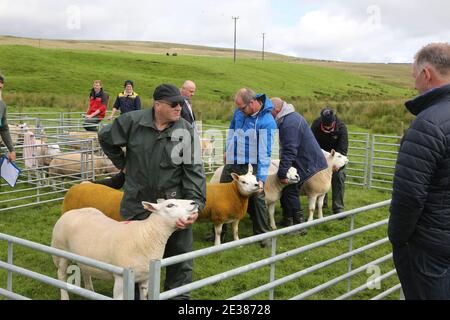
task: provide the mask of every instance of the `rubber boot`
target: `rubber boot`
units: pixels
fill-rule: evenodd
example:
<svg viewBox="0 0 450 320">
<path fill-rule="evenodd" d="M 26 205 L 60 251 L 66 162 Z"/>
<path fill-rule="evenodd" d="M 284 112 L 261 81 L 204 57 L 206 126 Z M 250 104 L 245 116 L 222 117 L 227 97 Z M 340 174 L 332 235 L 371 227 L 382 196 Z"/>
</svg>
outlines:
<svg viewBox="0 0 450 320">
<path fill-rule="evenodd" d="M 301 211 L 297 212 L 293 215 L 293 223 L 294 225 L 303 223 L 305 222 L 303 214 L 303 212 Z M 307 234 L 307 230 L 305 229 L 300 229 L 298 232 L 299 235 L 304 236 Z"/>
<path fill-rule="evenodd" d="M 289 227 L 294 225 L 293 218 L 294 217 L 287 217 L 283 216 L 282 220 L 277 223 L 278 226 L 283 227 Z"/>
</svg>

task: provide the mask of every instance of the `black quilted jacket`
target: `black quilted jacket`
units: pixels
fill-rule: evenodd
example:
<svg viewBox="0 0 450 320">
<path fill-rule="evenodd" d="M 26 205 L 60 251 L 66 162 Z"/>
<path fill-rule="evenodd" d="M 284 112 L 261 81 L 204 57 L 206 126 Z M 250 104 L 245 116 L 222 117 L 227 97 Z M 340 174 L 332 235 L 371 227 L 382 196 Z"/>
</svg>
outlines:
<svg viewBox="0 0 450 320">
<path fill-rule="evenodd" d="M 395 245 L 403 245 L 410 242 L 426 250 L 432 251 L 438 254 L 450 255 L 450 84 L 428 92 L 405 104 L 407 108 L 412 114 L 417 116 L 403 138 L 398 156 L 395 173 L 390 213 L 391 213 L 388 232 L 390 241 Z"/>
</svg>

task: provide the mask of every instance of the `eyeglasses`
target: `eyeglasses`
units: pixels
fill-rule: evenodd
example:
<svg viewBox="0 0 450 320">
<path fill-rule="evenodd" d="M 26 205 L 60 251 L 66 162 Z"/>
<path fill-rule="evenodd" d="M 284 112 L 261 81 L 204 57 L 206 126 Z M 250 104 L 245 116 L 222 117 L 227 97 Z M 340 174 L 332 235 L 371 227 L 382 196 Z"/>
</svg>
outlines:
<svg viewBox="0 0 450 320">
<path fill-rule="evenodd" d="M 242 107 L 238 107 L 241 111 L 245 110 L 250 104 L 251 102 L 252 104 L 252 101 L 256 100 L 256 98 L 252 98 L 251 100 Z"/>
<path fill-rule="evenodd" d="M 173 108 L 176 108 L 179 104 L 181 107 L 181 102 L 175 101 L 177 102 L 171 102 L 165 101 L 161 100 L 163 101 L 159 101 L 170 106 Z"/>
</svg>

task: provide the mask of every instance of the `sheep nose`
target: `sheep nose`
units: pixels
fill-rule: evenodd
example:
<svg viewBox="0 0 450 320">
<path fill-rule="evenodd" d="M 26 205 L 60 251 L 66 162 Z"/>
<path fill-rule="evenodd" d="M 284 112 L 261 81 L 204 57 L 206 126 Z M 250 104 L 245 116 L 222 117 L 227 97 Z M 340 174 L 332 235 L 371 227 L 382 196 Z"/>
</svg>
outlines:
<svg viewBox="0 0 450 320">
<path fill-rule="evenodd" d="M 199 206 L 198 205 L 197 203 L 193 201 L 194 202 L 189 203 L 193 206 L 194 206 L 194 210 L 195 209 Z"/>
<path fill-rule="evenodd" d="M 295 178 L 298 179 L 299 179 L 299 175 L 295 175 Z"/>
</svg>

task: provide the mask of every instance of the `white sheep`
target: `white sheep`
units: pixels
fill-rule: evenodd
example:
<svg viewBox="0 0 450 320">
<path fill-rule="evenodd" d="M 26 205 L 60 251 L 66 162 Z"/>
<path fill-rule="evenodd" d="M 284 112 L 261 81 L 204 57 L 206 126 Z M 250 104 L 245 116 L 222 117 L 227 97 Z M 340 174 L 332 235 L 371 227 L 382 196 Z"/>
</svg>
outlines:
<svg viewBox="0 0 450 320">
<path fill-rule="evenodd" d="M 220 245 L 220 238 L 223 224 L 228 223 L 232 223 L 233 236 L 234 240 L 239 240 L 238 233 L 238 229 L 239 221 L 244 217 L 247 212 L 249 197 L 259 191 L 260 187 L 253 172 L 250 164 L 248 174 L 240 176 L 234 173 L 231 174 L 233 181 L 229 183 L 216 184 L 208 183 L 206 193 L 206 204 L 204 209 L 199 212 L 199 219 L 207 219 L 213 222 L 215 231 L 215 245 Z"/>
<path fill-rule="evenodd" d="M 208 163 L 208 166 L 209 172 L 212 172 L 215 154 L 214 141 L 214 137 L 210 137 L 212 138 L 201 138 L 201 147 L 202 157 L 203 161 Z"/>
<path fill-rule="evenodd" d="M 291 167 L 288 171 L 286 176 L 288 180 L 288 184 L 281 184 L 276 172 L 271 174 L 270 170 L 264 185 L 265 197 L 265 202 L 269 213 L 270 221 L 270 225 L 273 230 L 277 229 L 274 218 L 275 209 L 275 205 L 278 200 L 280 200 L 282 194 L 282 190 L 288 185 L 295 184 L 300 182 L 300 178 L 297 172 L 297 168 Z"/>
<path fill-rule="evenodd" d="M 97 209 L 87 208 L 71 210 L 60 217 L 53 229 L 52 242 L 53 247 L 120 267 L 133 269 L 135 277 L 135 282 L 139 284 L 141 299 L 145 299 L 149 272 L 149 261 L 162 259 L 167 240 L 176 229 L 176 220 L 181 219 L 185 220 L 197 211 L 197 204 L 191 200 L 176 200 L 172 199 L 154 203 L 142 202 L 144 208 L 153 213 L 146 219 L 141 221 L 133 221 L 119 222 L 109 218 Z M 123 278 L 89 266 L 79 264 L 83 277 L 85 288 L 94 291 L 91 277 L 103 279 L 114 279 L 114 299 L 123 299 Z M 70 261 L 61 257 L 53 256 L 54 263 L 58 270 L 58 280 L 67 281 L 67 271 Z M 66 290 L 61 290 L 61 300 L 68 300 L 69 296 Z"/>
<path fill-rule="evenodd" d="M 117 173 L 118 170 L 112 163 L 108 158 L 94 155 L 92 160 L 91 156 L 82 157 L 81 153 L 74 153 L 70 154 L 66 154 L 55 156 L 51 161 L 49 165 L 49 178 L 55 178 L 60 175 L 62 176 L 69 175 L 79 175 L 83 173 L 92 173 L 92 162 L 94 166 L 94 172 L 96 176 L 105 173 Z M 82 161 L 86 159 L 85 163 Z"/>
<path fill-rule="evenodd" d="M 324 197 L 330 189 L 331 185 L 332 174 L 348 163 L 348 158 L 340 153 L 333 150 L 330 153 L 322 150 L 327 161 L 328 167 L 325 169 L 316 173 L 303 183 L 300 191 L 300 195 L 306 195 L 308 198 L 308 202 L 309 216 L 308 221 L 312 221 L 314 219 L 313 215 L 317 204 L 318 212 L 318 217 L 319 219 L 323 218 L 323 212 L 322 210 Z M 273 160 L 271 166 L 276 166 L 268 171 L 275 170 L 279 165 L 279 160 Z M 274 223 L 274 217 L 270 215 L 271 223 Z"/>
</svg>

